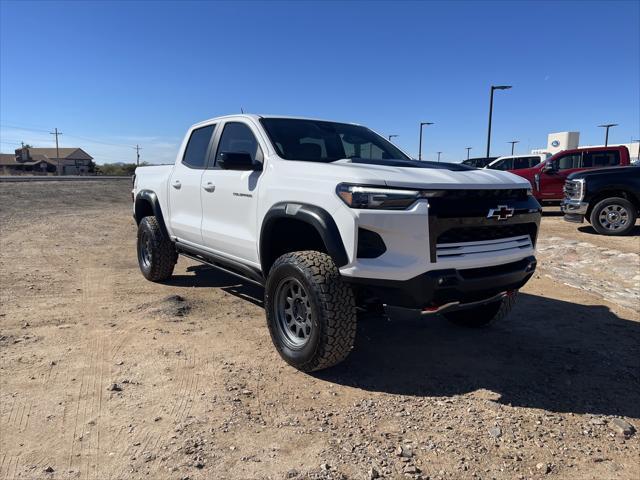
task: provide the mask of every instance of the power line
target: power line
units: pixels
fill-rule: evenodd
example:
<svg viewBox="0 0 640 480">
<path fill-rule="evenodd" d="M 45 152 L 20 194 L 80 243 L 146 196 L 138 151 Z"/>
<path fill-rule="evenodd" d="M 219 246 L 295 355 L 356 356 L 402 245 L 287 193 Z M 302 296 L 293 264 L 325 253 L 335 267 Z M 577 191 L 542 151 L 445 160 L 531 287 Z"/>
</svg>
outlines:
<svg viewBox="0 0 640 480">
<path fill-rule="evenodd" d="M 136 148 L 129 144 L 118 144 L 110 142 L 105 142 L 105 141 L 79 135 L 67 134 L 67 137 L 73 138 L 77 138 L 83 140 L 106 145 L 120 147 L 129 147 Z M 44 130 L 39 128 L 22 126 L 6 124 L 0 124 L 0 127 L 8 128 L 12 128 L 20 130 L 36 132 L 50 133 L 48 130 Z"/>
<path fill-rule="evenodd" d="M 19 130 L 32 131 L 47 133 L 49 133 L 48 129 L 44 129 L 33 127 L 23 127 L 15 125 L 4 124 L 0 124 L 0 127 L 10 128 L 14 128 Z"/>
</svg>

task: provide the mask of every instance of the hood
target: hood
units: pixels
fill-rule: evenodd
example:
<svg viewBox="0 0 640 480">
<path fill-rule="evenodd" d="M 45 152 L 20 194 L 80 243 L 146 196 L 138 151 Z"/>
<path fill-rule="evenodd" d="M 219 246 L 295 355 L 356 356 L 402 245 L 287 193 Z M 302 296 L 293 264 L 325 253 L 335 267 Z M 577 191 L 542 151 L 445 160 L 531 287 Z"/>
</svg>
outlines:
<svg viewBox="0 0 640 480">
<path fill-rule="evenodd" d="M 424 165 L 419 165 L 404 166 L 364 163 L 346 160 L 341 160 L 327 165 L 349 165 L 352 172 L 362 171 L 363 176 L 374 177 L 380 182 L 389 186 L 398 187 L 455 189 L 530 188 L 530 183 L 525 179 L 517 175 L 504 171 L 469 168 L 458 164 L 451 164 L 427 162 L 419 162 Z"/>
<path fill-rule="evenodd" d="M 625 176 L 632 175 L 640 173 L 640 166 L 610 166 L 612 167 L 607 167 L 595 169 L 592 169 L 571 173 L 567 178 L 571 180 L 587 177 L 601 175 L 605 174 L 608 175 L 614 175 Z"/>
</svg>

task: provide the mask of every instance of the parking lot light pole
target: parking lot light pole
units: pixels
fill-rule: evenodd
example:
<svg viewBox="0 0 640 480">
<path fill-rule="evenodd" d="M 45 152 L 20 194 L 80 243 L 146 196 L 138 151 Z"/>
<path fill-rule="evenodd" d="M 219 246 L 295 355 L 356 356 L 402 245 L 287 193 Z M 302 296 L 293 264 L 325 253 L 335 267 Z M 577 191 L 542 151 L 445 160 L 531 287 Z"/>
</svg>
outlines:
<svg viewBox="0 0 640 480">
<path fill-rule="evenodd" d="M 465 147 L 467 151 L 467 158 L 465 159 L 469 160 L 470 156 L 470 150 L 474 147 Z"/>
<path fill-rule="evenodd" d="M 598 126 L 599 127 L 604 128 L 606 129 L 605 138 L 605 147 L 608 146 L 609 129 L 612 127 L 618 126 L 618 124 L 603 124 Z"/>
<path fill-rule="evenodd" d="M 512 141 L 506 142 L 511 144 L 511 154 L 513 157 L 514 153 L 514 145 L 519 142 L 518 140 L 514 140 Z"/>
<path fill-rule="evenodd" d="M 425 125 L 429 126 L 434 124 L 434 122 L 421 122 L 420 124 L 420 128 L 419 147 L 419 160 L 422 160 L 422 148 L 423 126 Z"/>
<path fill-rule="evenodd" d="M 494 90 L 505 90 L 513 88 L 509 85 L 505 85 L 493 86 L 492 84 L 490 91 L 490 103 L 489 116 L 488 129 L 487 144 L 486 157 L 490 157 L 490 148 L 491 134 L 492 120 L 493 100 Z"/>
<path fill-rule="evenodd" d="M 437 161 L 440 162 L 441 153 L 443 152 L 439 151 L 437 153 L 438 157 L 437 155 Z"/>
<path fill-rule="evenodd" d="M 388 135 L 388 141 L 392 142 L 391 141 L 391 139 L 400 136 L 396 134 L 391 134 L 393 135 Z"/>
</svg>

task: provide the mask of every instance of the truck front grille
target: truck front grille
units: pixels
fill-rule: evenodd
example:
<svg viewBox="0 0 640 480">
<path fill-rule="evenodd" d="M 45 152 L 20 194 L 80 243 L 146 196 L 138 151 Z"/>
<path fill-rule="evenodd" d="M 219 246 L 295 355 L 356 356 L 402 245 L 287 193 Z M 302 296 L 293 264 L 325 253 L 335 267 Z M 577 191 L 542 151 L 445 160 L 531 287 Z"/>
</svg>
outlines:
<svg viewBox="0 0 640 480">
<path fill-rule="evenodd" d="M 447 201 L 454 200 L 474 201 L 493 200 L 507 201 L 514 200 L 526 200 L 528 195 L 528 190 L 524 188 L 520 188 L 516 189 L 497 189 L 487 190 L 461 189 L 457 190 L 455 189 L 447 190 L 443 196 Z"/>
<path fill-rule="evenodd" d="M 574 180 L 576 181 L 570 180 L 566 180 L 564 187 L 564 194 L 566 198 L 576 200 L 582 200 L 583 192 L 583 181 Z"/>
<path fill-rule="evenodd" d="M 531 239 L 528 235 L 514 237 L 482 241 L 458 243 L 446 243 L 437 245 L 436 254 L 437 260 L 449 260 L 475 258 L 488 256 L 509 254 L 532 248 L 533 245 Z"/>
<path fill-rule="evenodd" d="M 519 224 L 483 226 L 476 226 L 458 227 L 447 230 L 440 234 L 437 239 L 437 245 L 444 244 L 472 242 L 488 241 L 523 236 L 529 236 L 532 243 L 535 241 L 537 227 L 535 223 L 519 223 Z"/>
</svg>

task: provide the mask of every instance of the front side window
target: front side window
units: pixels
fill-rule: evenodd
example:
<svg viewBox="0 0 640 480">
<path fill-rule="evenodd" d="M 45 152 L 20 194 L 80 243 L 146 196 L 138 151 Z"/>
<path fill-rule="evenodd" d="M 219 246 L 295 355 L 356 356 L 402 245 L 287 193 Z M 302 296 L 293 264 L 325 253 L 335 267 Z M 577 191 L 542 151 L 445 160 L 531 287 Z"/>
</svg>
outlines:
<svg viewBox="0 0 640 480">
<path fill-rule="evenodd" d="M 511 158 L 504 160 L 499 167 L 500 170 L 509 170 L 513 169 L 513 161 L 515 161 Z"/>
<path fill-rule="evenodd" d="M 566 155 L 557 160 L 557 166 L 558 170 L 564 170 L 569 169 L 580 168 L 581 162 L 581 154 L 572 154 Z"/>
<path fill-rule="evenodd" d="M 237 122 L 229 122 L 224 127 L 219 143 L 216 156 L 216 164 L 221 158 L 223 153 L 249 153 L 253 162 L 262 162 L 263 158 L 262 151 L 256 138 L 251 130 L 246 124 Z"/>
<path fill-rule="evenodd" d="M 618 151 L 613 150 L 611 151 L 604 151 L 586 152 L 583 157 L 583 167 L 587 168 L 598 167 L 616 166 L 620 164 L 620 156 Z"/>
<path fill-rule="evenodd" d="M 193 131 L 187 145 L 183 158 L 182 163 L 191 168 L 200 169 L 205 169 L 207 153 L 212 135 L 214 131 L 215 125 L 209 125 L 204 127 L 196 129 Z"/>
<path fill-rule="evenodd" d="M 331 162 L 343 159 L 361 159 L 378 161 L 391 160 L 411 160 L 392 144 L 367 128 L 361 126 L 323 121 L 280 118 L 266 118 L 261 120 L 264 127 L 280 157 L 289 160 L 320 162 Z"/>
</svg>

